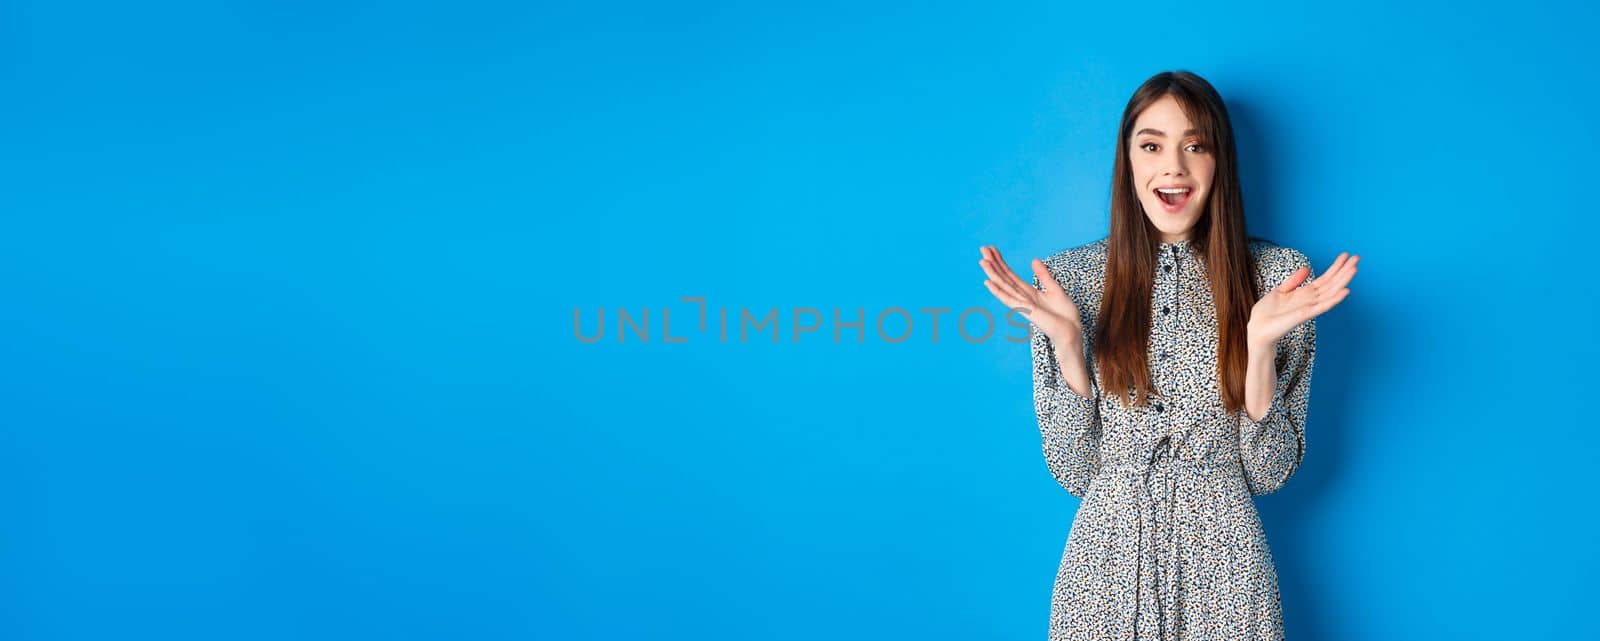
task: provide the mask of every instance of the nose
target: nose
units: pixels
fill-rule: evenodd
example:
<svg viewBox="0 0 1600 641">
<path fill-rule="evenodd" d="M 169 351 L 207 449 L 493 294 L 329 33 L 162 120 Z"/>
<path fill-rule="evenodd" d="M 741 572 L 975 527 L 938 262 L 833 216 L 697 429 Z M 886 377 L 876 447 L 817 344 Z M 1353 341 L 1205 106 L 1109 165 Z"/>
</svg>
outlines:
<svg viewBox="0 0 1600 641">
<path fill-rule="evenodd" d="M 1164 167 L 1162 173 L 1163 176 L 1184 176 L 1186 172 L 1185 160 L 1184 155 L 1180 152 L 1166 155 Z"/>
</svg>

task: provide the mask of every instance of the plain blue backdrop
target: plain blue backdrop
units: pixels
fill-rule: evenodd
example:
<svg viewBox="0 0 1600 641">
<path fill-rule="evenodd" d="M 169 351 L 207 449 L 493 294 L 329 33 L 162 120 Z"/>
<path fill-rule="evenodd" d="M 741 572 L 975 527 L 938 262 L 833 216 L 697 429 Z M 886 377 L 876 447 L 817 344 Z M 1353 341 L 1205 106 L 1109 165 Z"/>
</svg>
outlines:
<svg viewBox="0 0 1600 641">
<path fill-rule="evenodd" d="M 1189 68 L 1220 89 L 1236 124 L 1251 232 L 1306 252 L 1320 274 L 1341 250 L 1363 255 L 1350 297 L 1320 320 L 1306 462 L 1285 490 L 1258 499 L 1280 574 L 1290 639 L 1566 639 L 1594 633 L 1595 528 L 1596 190 L 1595 8 L 1579 3 L 1076 3 L 860 5 L 255 2 L 162 3 L 5 2 L 0 8 L 4 95 L 0 465 L 0 639 L 1044 639 L 1053 576 L 1077 505 L 1044 467 L 1024 343 L 960 340 L 947 313 L 935 342 L 923 307 L 1002 309 L 981 284 L 978 246 L 995 243 L 1017 264 L 1104 236 L 1115 128 L 1128 95 L 1153 72 Z M 782 340 L 716 341 L 716 310 L 776 310 Z M 866 340 L 832 341 L 831 327 L 790 340 L 796 308 L 869 314 Z M 909 339 L 893 344 L 872 332 L 873 315 L 895 306 L 915 312 Z M 616 340 L 615 312 L 650 313 L 650 341 Z M 606 341 L 578 341 L 573 319 L 609 313 Z M 695 296 L 706 297 L 713 329 L 697 332 Z M 661 340 L 661 313 L 669 307 L 680 344 Z"/>
</svg>

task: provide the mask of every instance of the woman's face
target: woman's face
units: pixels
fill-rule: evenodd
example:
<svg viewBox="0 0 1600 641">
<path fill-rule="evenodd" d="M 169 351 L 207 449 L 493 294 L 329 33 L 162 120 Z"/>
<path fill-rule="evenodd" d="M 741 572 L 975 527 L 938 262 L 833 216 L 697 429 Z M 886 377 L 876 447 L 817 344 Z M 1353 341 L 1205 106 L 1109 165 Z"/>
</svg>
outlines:
<svg viewBox="0 0 1600 641">
<path fill-rule="evenodd" d="M 1161 243 L 1188 238 L 1193 227 L 1203 213 L 1212 182 L 1215 163 L 1208 141 L 1202 141 L 1177 101 L 1168 94 L 1152 104 L 1136 117 L 1128 150 L 1134 186 L 1147 217 L 1161 233 Z"/>
</svg>

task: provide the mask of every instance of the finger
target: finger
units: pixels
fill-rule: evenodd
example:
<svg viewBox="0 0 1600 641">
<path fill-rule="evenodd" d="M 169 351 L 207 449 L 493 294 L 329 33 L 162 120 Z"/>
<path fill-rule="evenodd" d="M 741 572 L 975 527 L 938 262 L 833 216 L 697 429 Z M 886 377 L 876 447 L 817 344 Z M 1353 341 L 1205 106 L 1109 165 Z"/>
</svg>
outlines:
<svg viewBox="0 0 1600 641">
<path fill-rule="evenodd" d="M 1033 307 L 1027 304 L 1023 301 L 1018 300 L 1012 295 L 1000 288 L 992 280 L 985 280 L 984 284 L 994 296 L 1002 302 L 1008 309 L 1021 307 L 1030 310 L 1023 315 L 1030 313 Z"/>
<path fill-rule="evenodd" d="M 1033 288 L 1023 285 L 1019 285 L 1015 275 L 1004 272 L 993 260 L 985 259 L 981 263 L 985 272 L 996 285 L 1015 299 L 1023 299 L 1028 296 L 1027 292 Z"/>
<path fill-rule="evenodd" d="M 1041 295 L 1062 289 L 1054 274 L 1042 260 L 1036 258 L 1029 261 L 1029 266 L 1034 280 L 1038 282 L 1037 287 L 1030 282 L 1024 282 L 1019 279 L 1018 284 L 1026 288 L 1033 296 L 1034 300 L 1039 300 Z"/>
<path fill-rule="evenodd" d="M 980 248 L 985 259 L 998 261 L 996 250 L 993 246 L 985 245 Z"/>
<path fill-rule="evenodd" d="M 989 278 L 997 281 L 1002 280 L 997 264 L 990 258 L 984 258 L 979 261 L 980 266 Z"/>
<path fill-rule="evenodd" d="M 996 259 L 1006 272 L 1011 274 L 1016 280 L 1016 285 L 1031 289 L 1035 289 L 1032 285 L 1021 280 L 1020 277 L 1016 277 L 1016 273 L 1003 258 L 997 248 L 992 248 Z"/>
<path fill-rule="evenodd" d="M 1309 287 L 1304 289 L 1311 290 L 1310 295 L 1307 299 L 1309 304 L 1320 305 L 1339 295 L 1357 271 L 1354 266 L 1354 260 L 1344 264 L 1334 277 L 1319 280 L 1315 288 Z"/>
<path fill-rule="evenodd" d="M 1033 273 L 1039 281 L 1041 291 L 1051 292 L 1062 289 L 1060 285 L 1053 274 L 1042 260 L 1037 259 L 1033 259 L 1030 263 Z"/>
<path fill-rule="evenodd" d="M 1006 265 L 1006 263 L 997 247 L 991 245 L 989 249 L 991 258 L 1002 265 Z"/>
<path fill-rule="evenodd" d="M 1341 260 L 1335 262 L 1335 266 L 1330 266 L 1330 271 L 1316 278 L 1310 286 L 1318 290 L 1320 296 L 1324 293 L 1331 294 L 1346 286 L 1358 270 L 1356 266 L 1360 258 L 1359 256 L 1341 254 Z"/>
<path fill-rule="evenodd" d="M 1025 290 L 1033 290 L 1034 288 L 1021 279 L 1016 274 L 1001 256 L 997 247 L 987 246 L 989 268 L 993 270 L 993 276 L 998 284 L 1006 287 L 1018 295 L 1022 295 Z"/>
<path fill-rule="evenodd" d="M 1002 275 L 1009 277 L 1009 286 L 1021 296 L 1025 296 L 1028 300 L 1037 302 L 1041 289 L 1022 279 L 1004 260 L 997 248 L 991 248 L 995 256 L 1000 262 L 1002 269 Z M 1036 269 L 1033 275 L 1038 276 Z"/>
<path fill-rule="evenodd" d="M 1360 259 L 1360 255 L 1352 255 L 1341 267 L 1339 271 L 1329 280 L 1329 288 L 1335 290 L 1345 287 L 1358 271 L 1357 264 Z"/>
<path fill-rule="evenodd" d="M 1315 317 L 1320 315 L 1331 309 L 1345 298 L 1349 293 L 1350 289 L 1342 289 L 1337 291 L 1331 296 L 1313 306 L 1309 317 Z"/>
<path fill-rule="evenodd" d="M 1332 277 L 1337 275 L 1349 256 L 1348 252 L 1341 252 L 1328 267 L 1312 279 L 1311 286 L 1321 286 Z"/>
<path fill-rule="evenodd" d="M 1331 264 L 1322 273 L 1318 278 L 1320 280 L 1337 273 L 1346 260 L 1349 255 L 1347 252 L 1341 252 Z"/>
<path fill-rule="evenodd" d="M 1278 286 L 1274 290 L 1282 293 L 1289 294 L 1295 292 L 1302 282 L 1304 282 L 1309 275 L 1309 267 L 1302 266 L 1293 272 Z"/>
<path fill-rule="evenodd" d="M 1311 273 L 1307 275 L 1305 286 L 1299 289 L 1325 289 L 1325 285 L 1331 276 L 1337 273 L 1337 271 L 1346 258 L 1347 253 L 1341 253 L 1328 268 L 1319 274 Z M 1303 269 L 1309 269 L 1310 264 L 1300 267 Z"/>
<path fill-rule="evenodd" d="M 1008 307 L 1012 307 L 1016 302 L 1010 293 L 1000 288 L 990 279 L 984 279 L 983 284 L 999 302 Z"/>
<path fill-rule="evenodd" d="M 1319 299 L 1309 301 L 1305 304 L 1297 308 L 1296 318 L 1301 323 L 1321 315 L 1335 306 L 1345 298 L 1351 291 L 1347 288 L 1332 291 L 1326 296 Z"/>
</svg>

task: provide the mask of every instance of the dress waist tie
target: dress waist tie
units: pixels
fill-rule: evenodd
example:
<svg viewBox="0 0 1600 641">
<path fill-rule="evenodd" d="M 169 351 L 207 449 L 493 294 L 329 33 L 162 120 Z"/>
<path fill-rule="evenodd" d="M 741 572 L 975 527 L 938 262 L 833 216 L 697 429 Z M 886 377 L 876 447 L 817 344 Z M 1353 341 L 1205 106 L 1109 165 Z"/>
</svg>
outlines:
<svg viewBox="0 0 1600 641">
<path fill-rule="evenodd" d="M 1131 570 L 1133 576 L 1124 581 L 1124 586 L 1132 589 L 1136 597 L 1136 609 L 1120 637 L 1127 641 L 1150 639 L 1169 641 L 1177 639 L 1177 629 L 1182 620 L 1177 591 L 1181 584 L 1180 543 L 1175 536 L 1174 499 L 1175 477 L 1182 474 L 1209 475 L 1221 469 L 1216 464 L 1182 458 L 1173 453 L 1181 440 L 1164 435 L 1154 447 L 1149 460 L 1142 464 L 1119 464 L 1102 467 L 1097 474 L 1132 483 L 1137 502 L 1135 519 L 1137 554 Z"/>
</svg>

